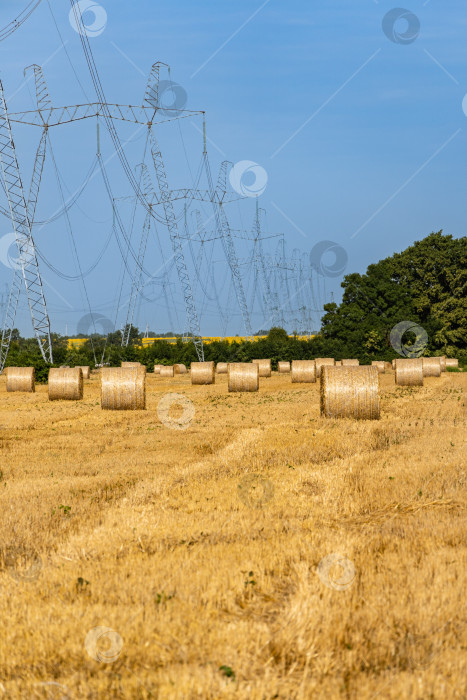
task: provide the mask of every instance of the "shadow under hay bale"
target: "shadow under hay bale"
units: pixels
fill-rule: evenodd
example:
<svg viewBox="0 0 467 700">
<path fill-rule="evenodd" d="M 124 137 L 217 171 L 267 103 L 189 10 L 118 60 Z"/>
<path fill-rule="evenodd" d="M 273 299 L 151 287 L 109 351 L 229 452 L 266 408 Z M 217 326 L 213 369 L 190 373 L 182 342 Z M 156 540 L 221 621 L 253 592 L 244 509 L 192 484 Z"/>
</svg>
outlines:
<svg viewBox="0 0 467 700">
<path fill-rule="evenodd" d="M 399 386 L 423 386 L 423 364 L 421 358 L 408 358 L 404 359 L 396 359 L 395 364 L 395 383 Z"/>
<path fill-rule="evenodd" d="M 441 377 L 441 363 L 439 357 L 432 357 L 428 358 L 423 357 L 422 360 L 423 377 Z"/>
<path fill-rule="evenodd" d="M 335 366 L 335 362 L 334 358 L 317 358 L 315 359 L 316 367 L 316 374 L 317 378 L 320 378 L 321 374 L 321 368 L 324 366 Z"/>
<path fill-rule="evenodd" d="M 174 377 L 174 367 L 172 366 L 162 366 L 160 370 L 160 377 Z"/>
<path fill-rule="evenodd" d="M 386 365 L 384 361 L 372 361 L 371 366 L 376 368 L 379 373 L 385 373 L 386 369 Z"/>
<path fill-rule="evenodd" d="M 271 377 L 271 359 L 255 359 L 251 362 L 258 365 L 259 373 L 259 377 Z"/>
<path fill-rule="evenodd" d="M 316 383 L 316 364 L 314 360 L 292 360 L 291 379 L 292 383 Z"/>
<path fill-rule="evenodd" d="M 49 400 L 83 400 L 83 376 L 81 368 L 75 368 L 50 368 L 48 378 L 48 394 Z"/>
<path fill-rule="evenodd" d="M 191 383 L 194 385 L 206 385 L 215 383 L 215 365 L 213 361 L 207 361 L 205 362 L 195 362 L 191 363 Z"/>
<path fill-rule="evenodd" d="M 34 367 L 9 367 L 5 369 L 6 375 L 6 388 L 7 392 L 20 392 L 35 393 L 35 371 Z"/>
<path fill-rule="evenodd" d="M 259 369 L 257 363 L 228 363 L 228 392 L 251 392 L 258 391 L 259 385 Z"/>
<path fill-rule="evenodd" d="M 288 361 L 279 361 L 278 364 L 278 372 L 281 373 L 289 373 L 291 370 L 291 363 Z"/>
<path fill-rule="evenodd" d="M 90 367 L 88 366 L 76 366 L 76 368 L 81 369 L 83 377 L 83 379 L 90 379 Z"/>
<path fill-rule="evenodd" d="M 124 368 L 103 368 L 102 372 L 101 389 L 101 408 L 107 410 L 144 410 L 146 407 L 146 373 L 139 368 L 134 367 Z"/>
<path fill-rule="evenodd" d="M 179 374 L 183 374 L 187 373 L 187 369 L 185 365 L 180 363 L 178 364 L 174 364 L 173 368 L 174 370 L 174 375 Z"/>
<path fill-rule="evenodd" d="M 219 374 L 227 374 L 228 372 L 228 363 L 224 362 L 218 362 L 216 368 L 216 373 Z"/>
<path fill-rule="evenodd" d="M 380 419 L 379 373 L 375 367 L 336 367 L 324 366 L 322 370 L 320 381 L 320 401 L 321 415 L 329 418 Z"/>
</svg>

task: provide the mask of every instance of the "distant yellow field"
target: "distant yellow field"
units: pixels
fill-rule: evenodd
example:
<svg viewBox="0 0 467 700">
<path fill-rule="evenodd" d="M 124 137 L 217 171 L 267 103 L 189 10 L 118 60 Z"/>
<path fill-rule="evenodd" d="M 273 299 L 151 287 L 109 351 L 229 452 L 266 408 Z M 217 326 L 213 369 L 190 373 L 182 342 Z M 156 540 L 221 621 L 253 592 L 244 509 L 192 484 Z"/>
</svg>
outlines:
<svg viewBox="0 0 467 700">
<path fill-rule="evenodd" d="M 245 342 L 249 340 L 249 337 L 232 336 L 227 337 L 203 337 L 203 343 L 208 344 L 217 341 L 226 341 L 230 343 L 237 342 Z M 153 337 L 149 338 L 142 338 L 142 344 L 136 347 L 143 348 L 151 345 L 156 341 L 163 341 L 171 343 L 175 343 L 180 338 L 174 337 Z M 88 341 L 88 338 L 69 338 L 67 341 L 67 345 L 68 349 L 76 348 L 78 349 Z M 295 337 L 300 340 L 306 340 L 314 337 L 313 335 L 309 336 L 288 336 L 291 338 Z M 251 340 L 256 341 L 267 338 L 268 337 L 264 335 L 262 336 L 253 336 Z"/>
<path fill-rule="evenodd" d="M 319 417 L 319 385 L 291 384 L 289 374 L 261 380 L 258 394 L 227 394 L 227 375 L 217 376 L 215 386 L 191 386 L 189 374 L 166 380 L 148 373 L 146 412 L 101 411 L 98 376 L 86 381 L 83 402 L 48 402 L 46 386 L 38 386 L 35 394 L 6 394 L 4 377 L 0 377 L 0 619 L 0 698 L 140 698 L 280 700 L 318 698 L 465 699 L 467 695 L 467 524 L 466 511 L 467 373 L 428 377 L 423 388 L 395 387 L 393 373 L 381 375 L 382 417 L 380 421 L 325 420 Z M 184 407 L 174 405 L 174 393 L 183 395 Z"/>
</svg>

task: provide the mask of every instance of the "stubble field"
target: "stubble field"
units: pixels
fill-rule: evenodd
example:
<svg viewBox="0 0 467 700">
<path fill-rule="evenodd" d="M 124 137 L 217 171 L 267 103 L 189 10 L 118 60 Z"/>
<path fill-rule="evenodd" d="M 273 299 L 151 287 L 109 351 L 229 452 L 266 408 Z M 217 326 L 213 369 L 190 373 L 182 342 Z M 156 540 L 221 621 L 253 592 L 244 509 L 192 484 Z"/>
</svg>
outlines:
<svg viewBox="0 0 467 700">
<path fill-rule="evenodd" d="M 380 421 L 325 420 L 319 417 L 319 385 L 291 384 L 289 374 L 261 380 L 258 394 L 228 394 L 226 375 L 217 376 L 215 386 L 191 387 L 189 375 L 168 379 L 147 375 L 147 410 L 143 412 L 101 411 L 99 377 L 85 381 L 85 396 L 82 402 L 48 402 L 47 387 L 37 386 L 35 394 L 6 394 L 4 377 L 0 377 L 0 698 L 139 698 L 281 700 L 317 698 L 467 698 L 467 519 L 466 514 L 467 374 L 448 373 L 439 378 L 426 378 L 424 388 L 395 387 L 393 372 L 381 376 L 382 416 Z M 161 397 L 174 392 L 187 396 L 194 406 L 194 418 L 185 430 L 162 424 L 156 411 Z"/>
</svg>

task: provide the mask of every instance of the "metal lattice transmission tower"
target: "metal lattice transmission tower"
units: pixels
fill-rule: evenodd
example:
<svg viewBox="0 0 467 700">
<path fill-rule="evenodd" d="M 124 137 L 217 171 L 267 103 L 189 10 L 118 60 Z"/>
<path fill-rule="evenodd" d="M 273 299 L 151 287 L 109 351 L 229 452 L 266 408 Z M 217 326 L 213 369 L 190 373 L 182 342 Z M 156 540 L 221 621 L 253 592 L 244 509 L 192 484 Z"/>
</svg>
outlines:
<svg viewBox="0 0 467 700">
<path fill-rule="evenodd" d="M 26 290 L 34 330 L 43 359 L 49 363 L 53 362 L 50 325 L 31 227 L 31 222 L 22 184 L 3 87 L 0 80 L 0 157 L 3 181 L 9 205 L 11 219 L 18 249 L 18 259 Z M 20 287 L 16 278 L 12 290 L 12 303 L 8 310 L 4 326 L 10 325 L 2 334 L 0 353 L 0 367 L 4 367 L 10 344 Z M 32 191 L 32 205 L 35 209 L 45 153 L 45 137 L 43 133 L 33 174 Z"/>
<path fill-rule="evenodd" d="M 266 308 L 266 312 L 269 313 L 269 320 L 271 320 L 273 326 L 277 326 L 281 325 L 281 320 L 279 312 L 278 303 L 277 299 L 272 291 L 270 283 L 270 271 L 268 272 L 262 246 L 262 236 L 260 216 L 260 210 L 258 204 L 258 199 L 256 199 L 256 212 L 253 226 L 254 240 L 254 257 L 255 265 L 259 268 L 263 283 L 263 292 Z"/>
</svg>

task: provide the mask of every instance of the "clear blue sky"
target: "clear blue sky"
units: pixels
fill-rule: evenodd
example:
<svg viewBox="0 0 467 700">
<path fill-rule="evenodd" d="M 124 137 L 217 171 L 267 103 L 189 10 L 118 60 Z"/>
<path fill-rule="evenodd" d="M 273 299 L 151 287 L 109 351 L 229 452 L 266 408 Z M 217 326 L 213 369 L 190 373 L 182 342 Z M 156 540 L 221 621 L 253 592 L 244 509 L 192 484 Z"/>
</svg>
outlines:
<svg viewBox="0 0 467 700">
<path fill-rule="evenodd" d="M 284 233 L 289 257 L 296 248 L 307 254 L 319 240 L 333 240 L 349 254 L 345 272 L 364 271 L 370 263 L 399 251 L 436 229 L 458 236 L 465 235 L 466 141 L 467 125 L 462 103 L 467 90 L 467 9 L 461 0 L 414 0 L 404 8 L 417 16 L 420 29 L 400 18 L 391 41 L 382 30 L 382 20 L 395 5 L 385 0 L 289 0 L 239 0 L 235 3 L 203 1 L 102 0 L 107 19 L 102 32 L 90 40 L 108 102 L 141 104 L 147 73 L 156 59 L 170 64 L 172 79 L 187 91 L 187 109 L 206 110 L 211 167 L 216 174 L 221 161 L 254 161 L 267 171 L 267 186 L 259 200 L 268 233 Z M 46 0 L 40 6 L 22 28 L 0 44 L 0 72 L 11 112 L 33 108 L 33 83 L 24 81 L 22 68 L 34 62 L 43 65 L 54 105 L 79 103 L 96 99 L 77 33 L 69 23 L 69 0 L 49 0 L 80 87 L 63 48 Z M 125 320 L 125 306 L 117 310 L 123 263 L 113 238 L 99 266 L 86 277 L 86 292 L 82 283 L 64 280 L 40 261 L 53 331 L 72 334 L 87 309 L 87 292 L 92 310 L 120 324 Z M 199 282 L 195 280 L 189 248 L 185 248 L 204 334 L 244 333 L 220 246 L 208 247 Z M 82 270 L 93 265 L 111 230 L 112 212 L 98 174 L 69 213 Z M 53 148 L 67 196 L 81 185 L 93 161 L 96 149 L 95 125 L 90 123 L 52 129 Z M 172 188 L 190 186 L 201 157 L 200 118 L 160 127 L 158 134 Z M 185 313 L 174 270 L 168 286 L 169 312 L 160 284 L 147 287 L 136 318 L 139 326 L 161 331 L 183 331 Z M 48 262 L 70 276 L 78 271 L 65 218 L 35 230 L 37 245 Z M 14 126 L 23 178 L 28 187 L 39 130 Z M 46 219 L 61 205 L 54 170 L 49 157 L 36 219 Z M 256 200 L 249 198 L 227 209 L 234 229 L 250 229 Z M 122 141 L 132 137 L 126 153 L 133 168 L 141 161 L 145 136 L 127 125 L 118 126 Z M 107 166 L 115 196 L 129 196 L 132 192 L 115 157 Z M 342 276 L 321 280 L 318 303 L 340 297 Z M 0 23 L 2 28 L 27 4 L 27 0 L 1 0 Z M 226 318 L 221 323 L 210 284 L 207 260 L 211 260 Z M 160 269 L 160 249 L 152 232 L 145 264 L 151 271 Z M 31 323 L 23 294 L 16 326 L 31 336 Z M 251 241 L 234 240 L 242 263 L 251 255 Z M 132 241 L 137 251 L 143 214 L 137 211 Z M 165 257 L 171 257 L 167 231 L 157 227 Z M 131 199 L 118 204 L 127 226 L 131 220 Z M 0 285 L 10 284 L 12 271 L 0 263 Z M 264 327 L 262 312 L 256 303 L 252 328 Z M 102 133 L 102 149 L 106 158 L 112 154 L 111 140 Z M 12 230 L 9 221 L 0 215 L 0 238 Z M 274 255 L 278 238 L 265 241 L 265 253 Z M 252 278 L 243 264 L 248 298 L 252 293 Z M 125 276 L 120 304 L 128 296 L 129 278 Z M 408 30 L 413 32 L 405 44 L 396 38 Z M 211 211 L 202 206 L 202 216 L 208 220 Z"/>
</svg>

